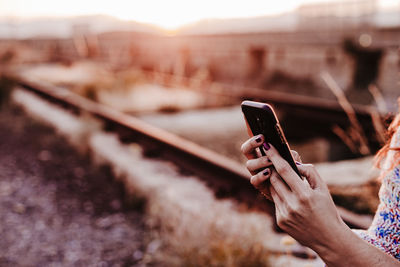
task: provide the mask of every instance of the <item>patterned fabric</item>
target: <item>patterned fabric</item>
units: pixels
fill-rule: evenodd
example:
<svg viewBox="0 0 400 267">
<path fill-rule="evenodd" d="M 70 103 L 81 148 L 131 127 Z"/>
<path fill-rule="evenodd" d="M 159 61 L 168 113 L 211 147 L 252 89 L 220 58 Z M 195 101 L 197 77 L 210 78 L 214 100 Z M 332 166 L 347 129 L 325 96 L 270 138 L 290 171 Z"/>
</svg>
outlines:
<svg viewBox="0 0 400 267">
<path fill-rule="evenodd" d="M 354 230 L 359 236 L 373 245 L 390 254 L 400 261 L 400 165 L 396 167 L 385 177 L 379 193 L 380 201 L 380 205 L 379 205 L 373 221 L 371 225 L 367 231 L 358 230 Z"/>
<path fill-rule="evenodd" d="M 367 231 L 358 230 L 352 230 L 362 238 L 371 244 L 379 248 L 385 252 L 400 260 L 400 165 L 399 165 L 388 171 L 382 182 L 382 185 L 379 192 L 380 203 L 377 210 L 373 222 Z M 400 144 L 400 127 L 393 137 L 391 143 L 391 147 L 398 147 Z M 393 160 L 393 153 L 400 153 L 400 152 L 390 151 L 387 157 L 387 161 Z"/>
</svg>

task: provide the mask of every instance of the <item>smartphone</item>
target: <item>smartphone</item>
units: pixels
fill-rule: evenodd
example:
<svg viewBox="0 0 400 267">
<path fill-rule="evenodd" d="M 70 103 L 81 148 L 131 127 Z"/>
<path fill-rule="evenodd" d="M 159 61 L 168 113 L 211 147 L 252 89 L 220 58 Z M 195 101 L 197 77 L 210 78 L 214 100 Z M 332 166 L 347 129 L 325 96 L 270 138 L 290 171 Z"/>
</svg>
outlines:
<svg viewBox="0 0 400 267">
<path fill-rule="evenodd" d="M 268 104 L 259 102 L 249 101 L 242 101 L 241 108 L 244 115 L 248 131 L 250 136 L 254 136 L 260 134 L 264 134 L 265 141 L 273 145 L 284 159 L 285 159 L 297 174 L 302 178 L 298 170 L 295 162 L 290 151 L 289 146 L 279 122 L 279 121 L 272 107 Z M 266 155 L 263 146 L 260 146 L 259 148 L 262 155 Z"/>
</svg>

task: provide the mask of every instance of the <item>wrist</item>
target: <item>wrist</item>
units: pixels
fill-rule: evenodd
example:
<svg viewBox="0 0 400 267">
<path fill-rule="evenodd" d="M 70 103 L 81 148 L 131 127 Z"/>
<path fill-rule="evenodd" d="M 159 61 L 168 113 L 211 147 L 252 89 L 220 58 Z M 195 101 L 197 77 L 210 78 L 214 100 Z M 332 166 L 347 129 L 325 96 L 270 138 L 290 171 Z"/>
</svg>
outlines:
<svg viewBox="0 0 400 267">
<path fill-rule="evenodd" d="M 350 251 L 347 245 L 350 244 L 354 234 L 348 226 L 341 220 L 333 229 L 330 229 L 329 233 L 324 234 L 321 242 L 318 243 L 311 247 L 324 261 L 328 266 L 334 265 L 339 262 L 344 263 L 344 260 Z"/>
</svg>

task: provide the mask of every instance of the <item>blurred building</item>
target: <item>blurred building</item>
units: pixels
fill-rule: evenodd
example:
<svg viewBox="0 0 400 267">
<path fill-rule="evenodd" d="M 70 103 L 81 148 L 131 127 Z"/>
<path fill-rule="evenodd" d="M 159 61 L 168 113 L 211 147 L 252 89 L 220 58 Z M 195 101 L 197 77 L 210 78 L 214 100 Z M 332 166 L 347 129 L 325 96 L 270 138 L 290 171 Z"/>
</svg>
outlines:
<svg viewBox="0 0 400 267">
<path fill-rule="evenodd" d="M 308 17 L 325 17 L 330 16 L 343 17 L 350 16 L 355 17 L 359 17 L 365 15 L 370 15 L 376 12 L 378 5 L 377 0 L 343 0 L 339 1 L 336 1 L 306 4 L 298 8 L 298 12 L 303 16 Z"/>
<path fill-rule="evenodd" d="M 299 7 L 297 11 L 299 16 L 298 23 L 298 28 L 314 28 L 318 27 L 339 28 L 352 26 L 353 27 L 365 26 L 370 25 L 374 25 L 376 15 L 379 11 L 378 0 L 341 0 L 339 1 L 335 1 L 318 3 L 306 4 Z"/>
</svg>

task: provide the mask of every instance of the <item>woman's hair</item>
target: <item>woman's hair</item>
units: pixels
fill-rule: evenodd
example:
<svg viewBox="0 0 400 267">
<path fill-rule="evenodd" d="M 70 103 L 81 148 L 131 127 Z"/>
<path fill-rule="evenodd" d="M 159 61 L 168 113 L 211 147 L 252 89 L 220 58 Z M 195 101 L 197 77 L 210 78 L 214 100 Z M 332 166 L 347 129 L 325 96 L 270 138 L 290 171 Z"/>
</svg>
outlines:
<svg viewBox="0 0 400 267">
<path fill-rule="evenodd" d="M 381 164 L 385 159 L 387 155 L 387 153 L 391 150 L 399 151 L 400 152 L 400 146 L 392 147 L 391 146 L 391 140 L 394 134 L 398 131 L 400 131 L 399 126 L 400 128 L 400 107 L 398 113 L 393 120 L 388 128 L 387 135 L 387 141 L 385 145 L 379 150 L 375 157 L 375 166 L 379 168 L 381 168 Z M 397 165 L 400 164 L 400 153 L 395 153 L 394 152 L 394 157 L 392 161 L 388 167 L 391 169 Z M 400 106 L 400 97 L 398 100 L 399 104 L 399 108 Z"/>
</svg>

